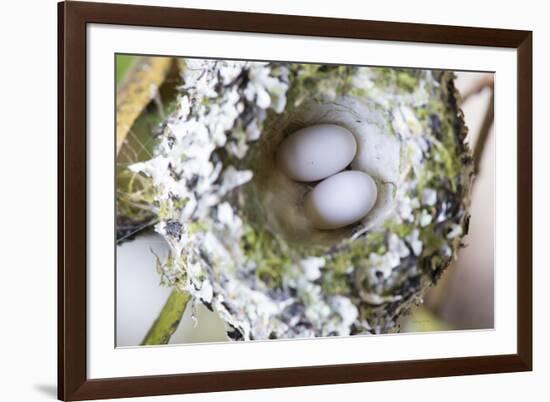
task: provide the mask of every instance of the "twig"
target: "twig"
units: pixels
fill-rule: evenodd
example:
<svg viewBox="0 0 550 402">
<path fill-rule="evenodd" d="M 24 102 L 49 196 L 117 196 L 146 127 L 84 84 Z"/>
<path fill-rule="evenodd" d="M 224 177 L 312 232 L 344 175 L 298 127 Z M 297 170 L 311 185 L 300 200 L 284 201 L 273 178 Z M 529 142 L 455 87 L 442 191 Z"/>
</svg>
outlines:
<svg viewBox="0 0 550 402">
<path fill-rule="evenodd" d="M 484 88 L 489 88 L 494 89 L 494 79 L 492 73 L 491 75 L 487 74 L 489 75 L 485 75 L 480 79 L 471 87 L 464 91 L 461 97 L 461 104 L 465 103 L 468 98 L 481 92 Z"/>
<path fill-rule="evenodd" d="M 144 345 L 158 345 L 167 344 L 173 334 L 176 330 L 191 296 L 187 293 L 174 289 L 166 302 L 159 315 L 149 330 L 141 344 Z"/>
<path fill-rule="evenodd" d="M 474 157 L 474 171 L 477 176 L 480 170 L 480 166 L 483 154 L 486 146 L 490 131 L 492 125 L 494 120 L 494 91 L 492 88 L 491 93 L 491 97 L 489 102 L 487 108 L 482 125 L 479 132 L 477 141 L 474 150 L 473 159 Z"/>
</svg>

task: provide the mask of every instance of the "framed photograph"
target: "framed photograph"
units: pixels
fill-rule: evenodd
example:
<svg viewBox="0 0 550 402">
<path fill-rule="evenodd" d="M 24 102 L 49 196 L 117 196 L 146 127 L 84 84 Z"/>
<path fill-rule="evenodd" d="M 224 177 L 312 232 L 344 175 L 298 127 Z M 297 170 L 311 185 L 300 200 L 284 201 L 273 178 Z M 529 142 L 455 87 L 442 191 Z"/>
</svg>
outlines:
<svg viewBox="0 0 550 402">
<path fill-rule="evenodd" d="M 532 32 L 526 31 L 97 3 L 63 2 L 58 4 L 59 49 L 58 320 L 58 396 L 62 401 L 521 371 L 532 370 Z"/>
</svg>

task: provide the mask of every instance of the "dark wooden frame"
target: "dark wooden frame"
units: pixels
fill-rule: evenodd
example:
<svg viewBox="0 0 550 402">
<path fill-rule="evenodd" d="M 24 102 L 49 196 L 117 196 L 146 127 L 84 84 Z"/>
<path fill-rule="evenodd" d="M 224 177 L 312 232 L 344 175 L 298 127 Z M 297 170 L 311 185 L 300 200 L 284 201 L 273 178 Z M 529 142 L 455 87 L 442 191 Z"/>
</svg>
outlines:
<svg viewBox="0 0 550 402">
<path fill-rule="evenodd" d="M 58 397 L 63 400 L 75 400 L 278 387 L 461 375 L 523 371 L 532 370 L 532 32 L 525 31 L 386 22 L 248 13 L 95 3 L 66 2 L 58 5 Z M 518 220 L 517 311 L 517 354 L 505 355 L 290 368 L 118 378 L 88 379 L 86 371 L 86 254 L 86 26 L 90 23 L 198 29 L 384 40 L 500 47 L 517 49 L 518 84 L 517 95 Z"/>
</svg>

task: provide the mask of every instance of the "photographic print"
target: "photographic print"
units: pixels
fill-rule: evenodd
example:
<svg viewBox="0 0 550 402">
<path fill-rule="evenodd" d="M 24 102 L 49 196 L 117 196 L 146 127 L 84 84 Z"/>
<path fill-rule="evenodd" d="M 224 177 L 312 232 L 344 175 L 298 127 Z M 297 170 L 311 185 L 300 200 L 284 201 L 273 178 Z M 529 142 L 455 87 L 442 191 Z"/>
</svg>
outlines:
<svg viewBox="0 0 550 402">
<path fill-rule="evenodd" d="M 116 90 L 116 346 L 126 346 L 289 339 L 493 328 L 494 155 L 492 149 L 493 73 L 373 66 L 334 65 L 117 54 L 115 58 Z"/>
<path fill-rule="evenodd" d="M 58 4 L 58 398 L 68 400 L 160 395 L 527 371 L 532 368 L 532 32 L 515 30 L 97 3 L 70 2 Z"/>
</svg>

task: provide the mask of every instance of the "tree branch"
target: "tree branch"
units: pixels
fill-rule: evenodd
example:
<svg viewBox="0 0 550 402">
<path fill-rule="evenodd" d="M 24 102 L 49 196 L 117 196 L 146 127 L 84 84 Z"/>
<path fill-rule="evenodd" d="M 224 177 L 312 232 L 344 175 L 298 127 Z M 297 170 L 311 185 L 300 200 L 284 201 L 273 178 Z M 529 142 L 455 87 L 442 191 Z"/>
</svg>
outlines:
<svg viewBox="0 0 550 402">
<path fill-rule="evenodd" d="M 159 315 L 149 330 L 141 344 L 142 345 L 158 345 L 167 344 L 178 326 L 187 305 L 191 297 L 188 293 L 174 289 L 166 302 Z"/>
<path fill-rule="evenodd" d="M 173 62 L 173 59 L 169 57 L 141 57 L 127 74 L 127 77 L 117 91 L 117 124 L 116 131 L 117 155 L 131 127 L 142 111 L 152 99 L 154 100 L 156 92 L 164 81 L 168 73 Z"/>
</svg>

